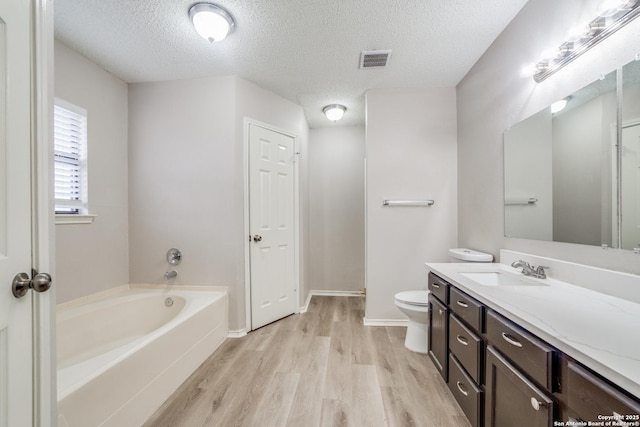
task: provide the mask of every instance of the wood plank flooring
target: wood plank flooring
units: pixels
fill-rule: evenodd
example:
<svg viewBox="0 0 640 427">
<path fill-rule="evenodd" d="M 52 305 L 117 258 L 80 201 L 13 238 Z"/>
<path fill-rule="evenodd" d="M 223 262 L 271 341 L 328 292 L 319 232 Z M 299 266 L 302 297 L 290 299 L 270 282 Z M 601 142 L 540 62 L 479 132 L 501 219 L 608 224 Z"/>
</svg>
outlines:
<svg viewBox="0 0 640 427">
<path fill-rule="evenodd" d="M 411 352 L 404 347 L 405 327 L 363 327 L 364 297 L 345 297 L 313 296 L 307 313 L 291 316 L 252 332 L 240 339 L 228 339 L 163 405 L 144 426 L 150 427 L 243 426 L 341 427 L 410 426 L 467 427 L 468 422 L 428 357 Z"/>
</svg>

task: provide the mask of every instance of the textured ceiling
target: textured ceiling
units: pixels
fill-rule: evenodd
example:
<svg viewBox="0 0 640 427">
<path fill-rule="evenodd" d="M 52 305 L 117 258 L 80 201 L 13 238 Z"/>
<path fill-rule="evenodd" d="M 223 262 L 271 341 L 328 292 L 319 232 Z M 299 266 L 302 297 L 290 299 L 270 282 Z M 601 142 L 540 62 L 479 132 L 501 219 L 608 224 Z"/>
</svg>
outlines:
<svg viewBox="0 0 640 427">
<path fill-rule="evenodd" d="M 527 0 L 213 0 L 230 11 L 236 21 L 236 30 L 223 42 L 211 44 L 199 37 L 190 23 L 187 11 L 196 0 L 55 0 L 55 32 L 56 38 L 127 82 L 156 81 L 218 75 L 238 75 L 301 105 L 312 128 L 333 125 L 320 113 L 323 105 L 342 102 L 349 110 L 339 125 L 364 124 L 364 93 L 371 88 L 410 87 L 454 87 L 525 4 Z M 391 48 L 392 54 L 388 68 L 361 70 L 358 65 L 360 51 Z"/>
</svg>

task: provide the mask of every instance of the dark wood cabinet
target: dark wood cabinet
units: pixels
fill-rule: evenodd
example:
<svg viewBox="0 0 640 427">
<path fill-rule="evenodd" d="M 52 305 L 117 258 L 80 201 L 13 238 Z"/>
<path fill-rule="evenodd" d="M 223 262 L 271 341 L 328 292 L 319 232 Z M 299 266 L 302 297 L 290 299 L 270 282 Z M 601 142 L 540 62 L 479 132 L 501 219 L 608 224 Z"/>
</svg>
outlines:
<svg viewBox="0 0 640 427">
<path fill-rule="evenodd" d="M 552 425 L 554 417 L 554 402 L 546 393 L 532 382 L 518 369 L 509 362 L 493 347 L 487 347 L 486 382 L 485 427 L 512 427 L 525 425 L 531 427 L 547 427 Z"/>
<path fill-rule="evenodd" d="M 640 420 L 632 417 L 640 415 L 640 400 L 590 370 L 514 322 L 492 310 L 435 274 L 429 273 L 429 355 L 447 383 L 449 388 L 473 427 L 510 427 L 515 426 L 542 427 L 561 425 L 563 421 L 599 421 L 598 416 L 611 416 L 612 421 L 635 422 Z"/>
<path fill-rule="evenodd" d="M 582 421 L 598 421 L 603 416 L 610 416 L 617 422 L 635 422 L 640 421 L 640 403 L 622 392 L 575 362 L 569 360 L 567 364 L 566 385 L 566 394 L 567 405 L 575 416 Z"/>
<path fill-rule="evenodd" d="M 428 299 L 429 303 L 429 325 L 428 348 L 428 354 L 446 382 L 448 379 L 448 341 L 449 317 L 448 308 L 430 292 Z"/>
</svg>

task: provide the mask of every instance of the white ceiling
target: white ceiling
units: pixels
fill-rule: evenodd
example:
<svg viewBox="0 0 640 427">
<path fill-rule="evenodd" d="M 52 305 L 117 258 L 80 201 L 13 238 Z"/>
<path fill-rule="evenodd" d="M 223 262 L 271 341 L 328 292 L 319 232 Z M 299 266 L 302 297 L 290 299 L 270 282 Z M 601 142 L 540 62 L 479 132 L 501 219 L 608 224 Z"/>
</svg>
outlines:
<svg viewBox="0 0 640 427">
<path fill-rule="evenodd" d="M 55 32 L 56 38 L 127 82 L 156 81 L 218 75 L 238 75 L 302 106 L 311 128 L 334 125 L 321 115 L 322 106 L 332 103 L 342 103 L 349 109 L 340 125 L 364 124 L 364 93 L 371 88 L 410 87 L 454 87 L 525 4 L 527 0 L 213 0 L 230 11 L 236 21 L 236 30 L 223 42 L 211 44 L 198 36 L 188 18 L 188 9 L 197 0 L 55 0 Z M 358 66 L 360 51 L 391 48 L 392 54 L 388 68 L 361 70 Z"/>
</svg>

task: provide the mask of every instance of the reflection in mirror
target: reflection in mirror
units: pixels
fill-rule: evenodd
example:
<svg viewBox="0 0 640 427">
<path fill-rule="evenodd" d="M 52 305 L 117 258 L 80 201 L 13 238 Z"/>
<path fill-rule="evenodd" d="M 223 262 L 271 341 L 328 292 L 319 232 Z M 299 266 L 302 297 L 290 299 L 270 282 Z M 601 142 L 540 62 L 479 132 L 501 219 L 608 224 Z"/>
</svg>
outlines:
<svg viewBox="0 0 640 427">
<path fill-rule="evenodd" d="M 509 128 L 504 135 L 505 236 L 593 245 L 612 245 L 616 232 L 615 209 L 612 196 L 615 180 L 615 171 L 612 167 L 616 133 L 616 73 L 612 72 L 564 99 L 567 103 L 562 109 L 554 103 L 554 114 L 550 107 Z"/>
<path fill-rule="evenodd" d="M 621 160 L 621 217 L 620 248 L 627 249 L 640 248 L 640 61 L 633 61 L 623 67 L 623 82 Z"/>
</svg>

